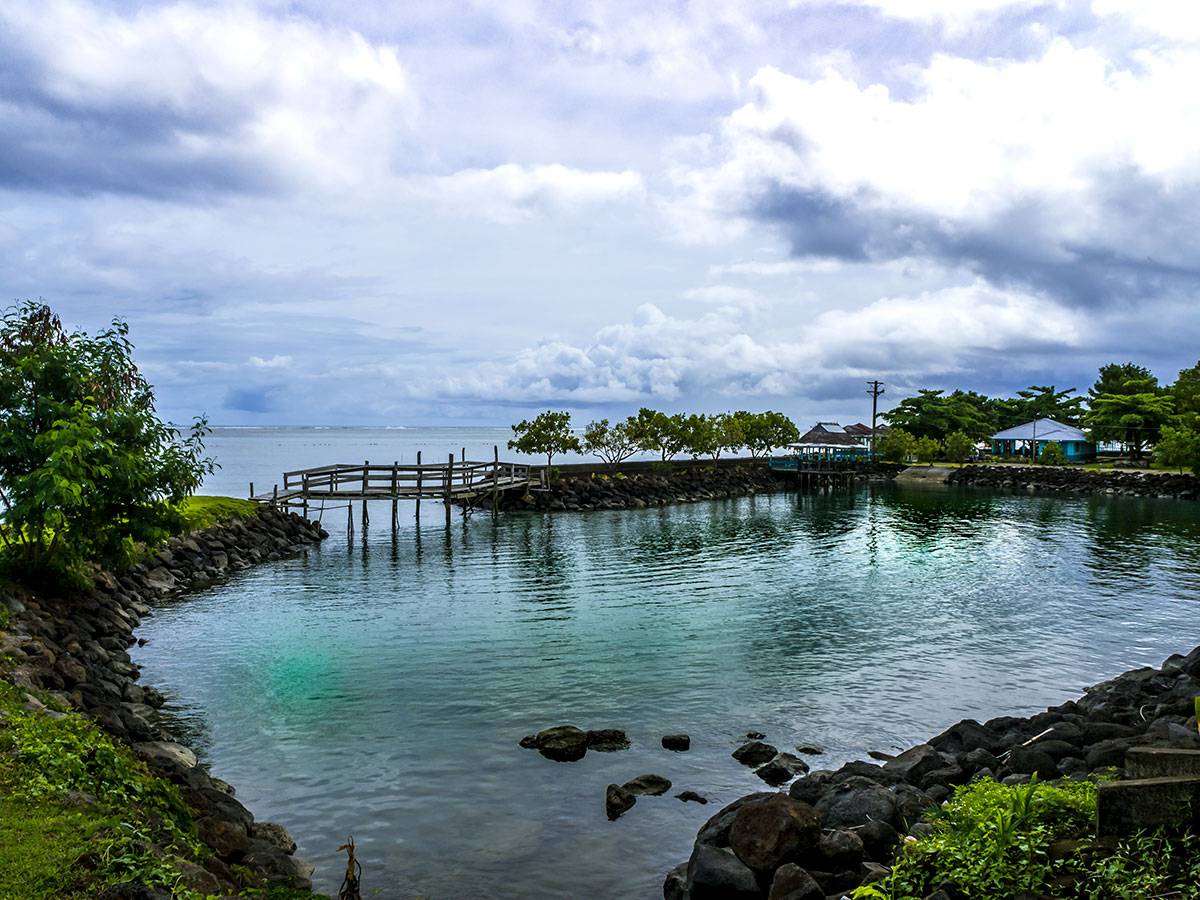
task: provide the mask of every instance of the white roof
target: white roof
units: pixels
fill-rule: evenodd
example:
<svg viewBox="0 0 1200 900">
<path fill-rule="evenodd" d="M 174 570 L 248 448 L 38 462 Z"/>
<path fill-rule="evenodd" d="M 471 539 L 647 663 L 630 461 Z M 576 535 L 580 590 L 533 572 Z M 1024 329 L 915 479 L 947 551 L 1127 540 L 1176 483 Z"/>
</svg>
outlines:
<svg viewBox="0 0 1200 900">
<path fill-rule="evenodd" d="M 993 435 L 993 440 L 1033 440 L 1058 442 L 1077 441 L 1085 442 L 1089 439 L 1079 428 L 1061 423 L 1048 418 L 1042 418 L 1004 430 Z"/>
<path fill-rule="evenodd" d="M 829 433 L 845 433 L 844 428 L 839 423 L 833 422 L 818 422 L 816 427 L 820 428 Z"/>
</svg>

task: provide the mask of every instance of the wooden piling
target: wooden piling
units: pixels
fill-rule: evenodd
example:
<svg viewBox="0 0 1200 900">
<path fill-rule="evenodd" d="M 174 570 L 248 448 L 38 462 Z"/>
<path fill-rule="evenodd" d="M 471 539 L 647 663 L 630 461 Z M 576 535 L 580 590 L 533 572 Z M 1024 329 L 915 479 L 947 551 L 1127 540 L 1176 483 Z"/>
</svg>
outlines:
<svg viewBox="0 0 1200 900">
<path fill-rule="evenodd" d="M 363 468 L 362 485 L 363 495 L 361 516 L 363 529 L 365 533 L 369 523 L 367 494 L 369 483 L 369 460 L 364 460 Z"/>
<path fill-rule="evenodd" d="M 454 454 L 449 452 L 448 459 L 448 466 L 444 484 L 444 501 L 446 526 L 451 525 L 451 489 L 453 476 L 454 462 Z"/>
<path fill-rule="evenodd" d="M 421 467 L 422 452 L 418 449 L 416 458 L 417 462 L 417 472 L 416 479 L 417 495 L 415 503 L 415 518 L 418 525 L 420 521 L 420 510 L 422 486 L 422 477 L 423 473 Z"/>
<path fill-rule="evenodd" d="M 393 464 L 391 480 L 392 507 L 391 514 L 391 521 L 393 533 L 398 527 L 398 500 L 397 483 L 398 459 Z"/>
<path fill-rule="evenodd" d="M 494 445 L 493 478 L 492 495 L 491 499 L 492 503 L 492 514 L 494 520 L 498 513 L 498 507 L 500 468 L 498 449 L 498 445 Z"/>
<path fill-rule="evenodd" d="M 250 493 L 249 494 L 250 498 L 253 499 L 255 495 L 254 484 L 251 480 L 249 483 L 249 489 Z"/>
</svg>

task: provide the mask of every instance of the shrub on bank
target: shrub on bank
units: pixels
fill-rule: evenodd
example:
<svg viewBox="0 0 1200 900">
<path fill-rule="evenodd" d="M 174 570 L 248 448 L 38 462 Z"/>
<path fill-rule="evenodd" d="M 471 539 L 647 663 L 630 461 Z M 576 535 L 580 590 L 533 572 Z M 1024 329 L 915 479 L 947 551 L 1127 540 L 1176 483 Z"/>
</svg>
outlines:
<svg viewBox="0 0 1200 900">
<path fill-rule="evenodd" d="M 1013 897 L 1028 892 L 1037 896 L 1099 898 L 1166 896 L 1189 898 L 1200 896 L 1200 838 L 1193 834 L 1142 833 L 1115 843 L 1093 838 L 1097 789 L 1095 781 L 1060 781 L 1010 786 L 985 778 L 958 788 L 950 801 L 927 817 L 933 832 L 901 846 L 889 876 L 854 890 L 853 900 L 902 900 L 921 898 L 948 884 L 964 897 Z"/>
</svg>

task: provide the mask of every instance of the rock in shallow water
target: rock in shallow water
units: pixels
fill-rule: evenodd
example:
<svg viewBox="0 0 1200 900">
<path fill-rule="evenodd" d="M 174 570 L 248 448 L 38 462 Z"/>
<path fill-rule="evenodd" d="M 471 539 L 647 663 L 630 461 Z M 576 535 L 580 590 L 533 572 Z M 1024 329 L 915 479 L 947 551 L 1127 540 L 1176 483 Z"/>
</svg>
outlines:
<svg viewBox="0 0 1200 900">
<path fill-rule="evenodd" d="M 737 748 L 731 755 L 740 763 L 750 766 L 759 766 L 771 760 L 778 752 L 777 748 L 757 740 L 753 740 Z"/>
<path fill-rule="evenodd" d="M 635 805 L 636 799 L 633 793 L 627 790 L 622 786 L 614 784 L 609 784 L 606 790 L 605 803 L 607 816 L 610 821 L 615 820 Z"/>
<path fill-rule="evenodd" d="M 782 752 L 777 754 L 766 763 L 754 771 L 756 775 L 772 786 L 780 786 L 795 777 L 808 771 L 809 767 L 804 761 L 790 753 Z"/>
<path fill-rule="evenodd" d="M 588 748 L 588 733 L 572 725 L 563 725 L 545 729 L 533 737 L 532 746 L 547 759 L 566 762 L 579 760 L 585 755 Z M 527 738 L 522 740 L 522 746 L 526 746 Z"/>
<path fill-rule="evenodd" d="M 676 795 L 677 798 L 685 802 L 696 802 L 702 804 L 706 804 L 709 802 L 707 798 L 695 791 L 687 790 Z"/>
<path fill-rule="evenodd" d="M 641 795 L 658 796 L 665 793 L 670 789 L 672 782 L 664 777 L 654 774 L 643 774 L 625 783 L 623 789 L 635 795 Z"/>
<path fill-rule="evenodd" d="M 625 732 L 620 729 L 601 729 L 586 731 L 587 749 L 595 750 L 599 752 L 615 752 L 629 748 L 631 743 Z"/>
<path fill-rule="evenodd" d="M 663 748 L 678 752 L 687 751 L 690 747 L 690 737 L 686 734 L 672 734 L 663 736 L 661 741 Z"/>
</svg>

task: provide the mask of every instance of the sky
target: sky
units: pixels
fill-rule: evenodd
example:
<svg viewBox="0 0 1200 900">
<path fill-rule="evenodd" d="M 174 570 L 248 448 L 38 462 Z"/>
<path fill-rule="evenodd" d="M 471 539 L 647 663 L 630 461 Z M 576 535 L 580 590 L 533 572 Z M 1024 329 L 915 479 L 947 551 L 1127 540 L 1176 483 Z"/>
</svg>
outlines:
<svg viewBox="0 0 1200 900">
<path fill-rule="evenodd" d="M 1200 7 L 1190 0 L 798 0 L 787 2 L 355 2 L 128 3 L 97 0 L 8 0 L 0 5 L 0 297 L 47 300 L 70 325 L 93 331 L 118 316 L 129 323 L 139 363 L 157 388 L 159 412 L 181 423 L 200 413 L 216 424 L 506 424 L 544 408 L 572 409 L 580 423 L 649 406 L 672 412 L 777 408 L 800 422 L 869 420 L 868 379 L 886 383 L 883 409 L 927 386 L 1009 395 L 1033 383 L 1086 389 L 1103 362 L 1135 360 L 1168 381 L 1200 357 Z"/>
</svg>

